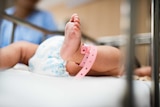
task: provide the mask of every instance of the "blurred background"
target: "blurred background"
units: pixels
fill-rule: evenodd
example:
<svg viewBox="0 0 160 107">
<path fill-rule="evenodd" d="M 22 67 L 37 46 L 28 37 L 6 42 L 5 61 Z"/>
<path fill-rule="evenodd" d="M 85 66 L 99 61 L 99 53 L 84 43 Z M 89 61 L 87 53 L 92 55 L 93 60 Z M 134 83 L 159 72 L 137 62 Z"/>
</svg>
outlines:
<svg viewBox="0 0 160 107">
<path fill-rule="evenodd" d="M 81 20 L 82 30 L 86 35 L 95 39 L 96 40 L 103 37 L 110 36 L 116 36 L 121 35 L 120 20 L 121 15 L 120 12 L 120 6 L 123 1 L 124 0 L 40 0 L 37 6 L 39 9 L 47 11 L 53 15 L 57 25 L 57 29 L 60 30 L 64 30 L 65 25 L 68 20 L 73 13 L 78 13 L 79 16 Z M 137 33 L 146 33 L 150 32 L 150 5 L 151 0 L 139 0 L 139 5 L 134 9 L 138 9 L 137 29 Z M 148 54 L 149 48 L 148 46 L 144 44 L 137 47 L 137 57 L 142 65 L 146 65 L 149 63 L 148 60 Z M 8 4 L 4 7 L 7 8 L 14 5 L 14 0 L 6 0 L 6 4 Z"/>
<path fill-rule="evenodd" d="M 82 31 L 87 35 L 92 37 L 96 39 L 107 36 L 114 36 L 121 35 L 120 20 L 121 15 L 120 12 L 120 7 L 123 1 L 124 0 L 41 0 L 41 1 L 38 6 L 54 14 L 56 20 L 58 24 L 58 28 L 60 29 L 64 29 L 64 26 L 66 22 L 70 17 L 73 13 L 78 13 L 79 16 L 81 20 L 82 27 Z M 138 10 L 137 29 L 137 33 L 146 33 L 150 32 L 150 5 L 151 0 L 139 0 L 139 5 L 134 8 Z M 148 45 L 143 44 L 145 45 L 141 45 L 137 46 L 136 50 L 136 56 L 142 65 L 148 65 L 149 63 L 149 57 L 148 59 L 150 49 L 149 49 Z"/>
<path fill-rule="evenodd" d="M 40 0 L 40 1 L 37 6 L 39 8 L 43 10 L 46 10 L 53 14 L 58 25 L 58 29 L 64 29 L 64 27 L 66 23 L 69 19 L 72 14 L 74 13 L 78 13 L 82 23 L 82 28 L 83 32 L 84 32 L 90 36 L 94 37 L 95 38 L 103 36 L 108 36 L 106 35 L 112 36 L 121 34 L 120 25 L 120 8 L 121 2 L 124 0 Z M 150 32 L 150 0 L 139 0 L 139 7 L 134 7 L 137 8 L 138 8 L 139 12 L 138 17 L 138 33 Z M 15 0 L 6 0 L 7 6 L 5 7 L 9 7 L 13 5 Z"/>
<path fill-rule="evenodd" d="M 82 30 L 87 34 L 95 38 L 103 36 L 112 35 L 112 36 L 121 34 L 120 25 L 120 8 L 121 2 L 124 0 L 41 0 L 41 1 L 38 6 L 43 9 L 47 10 L 54 14 L 57 22 L 59 26 L 59 29 L 63 29 L 66 22 L 70 17 L 73 13 L 78 13 L 80 17 L 82 24 Z M 139 12 L 138 17 L 138 33 L 150 32 L 150 0 L 139 0 L 139 7 L 134 7 L 137 8 L 138 8 Z"/>
</svg>

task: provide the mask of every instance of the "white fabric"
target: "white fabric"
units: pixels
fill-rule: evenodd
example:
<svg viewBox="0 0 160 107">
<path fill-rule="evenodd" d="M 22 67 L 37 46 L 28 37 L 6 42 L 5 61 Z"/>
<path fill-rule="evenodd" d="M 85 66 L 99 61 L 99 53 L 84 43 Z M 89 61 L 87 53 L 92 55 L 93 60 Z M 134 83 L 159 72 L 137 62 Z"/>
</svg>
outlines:
<svg viewBox="0 0 160 107">
<path fill-rule="evenodd" d="M 39 46 L 35 54 L 29 61 L 29 70 L 36 73 L 51 75 L 59 77 L 62 76 L 62 77 L 65 76 L 69 76 L 68 72 L 66 70 L 66 61 L 63 60 L 60 55 L 60 50 L 62 46 L 64 40 L 64 36 L 56 36 L 52 37 L 46 40 L 42 43 Z"/>
<path fill-rule="evenodd" d="M 24 70 L 20 69 L 22 68 L 18 69 L 20 67 L 14 67 L 16 68 L 5 71 L 1 71 L 0 74 L 0 107 L 123 107 L 121 105 L 124 97 L 126 82 L 124 79 L 111 77 L 86 77 L 82 79 L 76 79 L 72 77 L 61 77 L 47 76 L 34 73 L 33 73 L 26 71 L 27 67 Z M 135 81 L 135 91 L 136 107 L 150 107 L 150 83 L 148 83 L 140 81 Z"/>
</svg>

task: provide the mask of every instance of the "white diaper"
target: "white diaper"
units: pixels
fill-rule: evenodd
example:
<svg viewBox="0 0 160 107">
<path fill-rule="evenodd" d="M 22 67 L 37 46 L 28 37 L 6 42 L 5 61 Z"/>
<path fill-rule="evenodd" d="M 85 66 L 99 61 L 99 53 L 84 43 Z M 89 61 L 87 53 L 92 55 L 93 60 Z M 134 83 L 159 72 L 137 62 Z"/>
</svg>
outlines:
<svg viewBox="0 0 160 107">
<path fill-rule="evenodd" d="M 30 71 L 42 74 L 44 74 L 56 76 L 69 76 L 68 72 L 66 70 L 66 62 L 61 58 L 60 54 L 60 50 L 62 46 L 64 39 L 64 37 L 62 36 L 55 36 L 53 37 L 49 39 L 48 39 L 41 44 L 38 48 L 35 54 L 29 61 L 29 67 Z"/>
</svg>

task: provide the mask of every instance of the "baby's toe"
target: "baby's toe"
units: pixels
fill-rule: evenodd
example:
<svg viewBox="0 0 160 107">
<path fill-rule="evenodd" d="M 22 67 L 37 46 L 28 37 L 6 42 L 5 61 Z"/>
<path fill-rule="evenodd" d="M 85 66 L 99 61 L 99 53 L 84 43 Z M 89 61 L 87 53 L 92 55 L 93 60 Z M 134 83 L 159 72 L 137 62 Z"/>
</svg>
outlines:
<svg viewBox="0 0 160 107">
<path fill-rule="evenodd" d="M 74 22 L 76 22 L 80 24 L 80 20 L 78 16 L 75 16 L 74 18 Z"/>
<path fill-rule="evenodd" d="M 70 21 L 70 22 L 74 22 L 75 20 L 75 16 L 78 16 L 76 13 L 72 15 Z"/>
</svg>

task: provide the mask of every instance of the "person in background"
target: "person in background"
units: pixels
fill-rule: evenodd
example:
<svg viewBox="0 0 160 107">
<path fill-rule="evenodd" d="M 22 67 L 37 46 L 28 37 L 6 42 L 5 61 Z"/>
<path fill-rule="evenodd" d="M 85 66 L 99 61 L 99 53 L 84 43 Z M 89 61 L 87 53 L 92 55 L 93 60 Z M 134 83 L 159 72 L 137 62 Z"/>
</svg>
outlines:
<svg viewBox="0 0 160 107">
<path fill-rule="evenodd" d="M 12 15 L 16 17 L 24 20 L 40 27 L 45 28 L 43 29 L 53 30 L 57 30 L 57 27 L 53 16 L 47 12 L 40 10 L 36 8 L 36 4 L 40 1 L 38 0 L 16 0 L 15 2 L 15 6 L 8 9 L 6 11 L 7 14 Z M 22 26 L 18 25 L 17 25 L 15 29 L 15 33 L 14 42 L 19 41 L 27 41 L 35 44 L 39 44 L 43 41 L 44 37 L 44 34 L 40 32 L 27 27 Z M 3 20 L 0 27 L 0 48 L 7 46 L 10 44 L 12 32 L 13 27 L 13 23 L 9 21 L 5 20 Z M 50 37 L 48 34 L 47 37 Z"/>
</svg>

